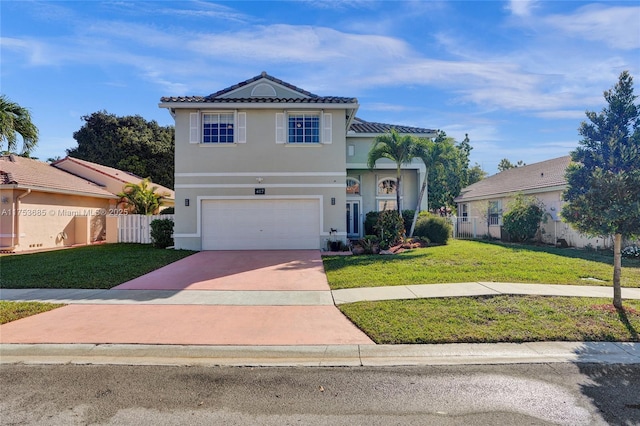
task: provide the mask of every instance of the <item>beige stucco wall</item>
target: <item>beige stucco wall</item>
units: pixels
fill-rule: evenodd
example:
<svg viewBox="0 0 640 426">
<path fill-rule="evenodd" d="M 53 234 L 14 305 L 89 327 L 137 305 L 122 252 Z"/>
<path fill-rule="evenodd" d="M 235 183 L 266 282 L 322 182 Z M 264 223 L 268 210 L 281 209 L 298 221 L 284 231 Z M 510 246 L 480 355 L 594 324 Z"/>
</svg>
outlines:
<svg viewBox="0 0 640 426">
<path fill-rule="evenodd" d="M 5 249 L 15 246 L 14 251 L 21 251 L 51 248 L 90 243 L 103 240 L 106 230 L 105 214 L 114 206 L 115 200 L 84 196 L 33 191 L 21 199 L 18 207 L 15 203 L 16 197 L 27 192 L 24 190 L 1 189 L 0 194 L 3 202 L 0 213 L 2 213 L 0 224 L 2 227 L 0 245 Z M 17 218 L 14 214 L 15 210 L 19 211 Z"/>
<path fill-rule="evenodd" d="M 332 144 L 276 144 L 275 139 L 276 114 L 284 111 L 273 109 L 240 110 L 246 113 L 247 137 L 246 143 L 226 144 L 189 144 L 189 114 L 198 110 L 176 110 L 176 178 L 175 182 L 176 206 L 174 237 L 176 248 L 200 249 L 200 237 L 187 235 L 196 233 L 198 228 L 198 212 L 201 207 L 198 200 L 209 197 L 246 197 L 260 199 L 255 193 L 255 188 L 264 188 L 267 196 L 321 196 L 323 201 L 322 212 L 323 229 L 318 236 L 320 247 L 332 227 L 340 233 L 346 234 L 345 213 L 346 196 L 345 191 L 346 168 L 344 151 L 345 143 L 346 110 L 325 110 L 324 113 L 332 113 Z M 335 205 L 331 205 L 331 197 L 336 199 Z M 189 199 L 190 206 L 185 206 L 185 199 Z"/>
<path fill-rule="evenodd" d="M 564 239 L 572 247 L 582 248 L 589 245 L 595 248 L 606 248 L 611 247 L 611 239 L 607 237 L 591 238 L 580 233 L 562 220 L 560 213 L 563 205 L 562 189 L 526 195 L 536 197 L 544 205 L 547 216 L 546 222 L 541 224 L 541 231 L 539 235 L 541 242 L 548 244 L 555 245 L 559 239 Z M 475 218 L 475 230 L 478 237 L 489 235 L 493 238 L 500 238 L 500 226 L 488 226 L 487 212 L 489 201 L 501 200 L 503 214 L 509 211 L 509 204 L 514 196 L 504 196 L 483 200 L 469 201 L 469 224 L 464 226 L 472 230 L 472 222 Z M 460 214 L 461 208 L 458 204 L 458 213 Z"/>
</svg>

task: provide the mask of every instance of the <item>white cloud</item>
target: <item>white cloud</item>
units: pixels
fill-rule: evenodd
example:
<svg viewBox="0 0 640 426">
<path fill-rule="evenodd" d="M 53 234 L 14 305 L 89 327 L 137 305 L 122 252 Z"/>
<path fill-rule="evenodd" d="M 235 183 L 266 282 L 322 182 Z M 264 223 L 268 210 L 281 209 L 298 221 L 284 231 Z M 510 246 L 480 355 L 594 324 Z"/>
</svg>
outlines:
<svg viewBox="0 0 640 426">
<path fill-rule="evenodd" d="M 572 14 L 564 15 L 553 15 L 543 18 L 542 21 L 553 28 L 566 34 L 586 40 L 602 42 L 615 49 L 630 50 L 640 48 L 640 6 L 630 6 L 626 7 L 601 5 L 597 4 L 582 7 Z"/>
<path fill-rule="evenodd" d="M 513 15 L 520 17 L 525 17 L 531 15 L 532 9 L 536 7 L 537 0 L 510 0 L 506 7 Z"/>
</svg>

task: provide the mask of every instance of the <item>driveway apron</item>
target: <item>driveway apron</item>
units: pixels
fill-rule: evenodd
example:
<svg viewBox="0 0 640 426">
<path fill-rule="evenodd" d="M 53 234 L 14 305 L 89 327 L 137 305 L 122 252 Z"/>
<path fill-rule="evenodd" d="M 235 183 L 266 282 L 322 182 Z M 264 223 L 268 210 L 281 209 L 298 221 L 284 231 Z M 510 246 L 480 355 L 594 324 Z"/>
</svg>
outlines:
<svg viewBox="0 0 640 426">
<path fill-rule="evenodd" d="M 150 291 L 154 293 L 198 290 L 194 294 L 206 294 L 212 300 L 219 294 L 235 291 L 247 298 L 247 305 L 169 304 L 79 304 L 67 306 L 0 326 L 0 343 L 128 343 L 196 345 L 321 345 L 374 344 L 370 339 L 342 315 L 335 305 L 301 306 L 273 303 L 274 297 L 266 298 L 271 301 L 262 305 L 256 298 L 264 297 L 265 291 L 284 295 L 302 292 L 330 292 L 319 250 L 274 250 L 270 251 L 203 251 L 118 286 L 112 290 Z"/>
</svg>

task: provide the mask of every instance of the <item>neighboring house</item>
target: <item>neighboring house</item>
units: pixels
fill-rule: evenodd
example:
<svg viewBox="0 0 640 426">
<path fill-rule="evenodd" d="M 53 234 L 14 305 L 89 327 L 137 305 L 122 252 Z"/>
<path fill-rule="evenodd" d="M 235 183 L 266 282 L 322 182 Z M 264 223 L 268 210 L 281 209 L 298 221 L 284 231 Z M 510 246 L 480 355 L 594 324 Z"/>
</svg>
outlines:
<svg viewBox="0 0 640 426">
<path fill-rule="evenodd" d="M 324 249 L 331 238 L 345 239 L 363 237 L 363 213 L 396 208 L 396 192 L 395 163 L 380 160 L 375 170 L 369 171 L 366 166 L 368 152 L 375 137 L 395 128 L 399 133 L 425 137 L 436 137 L 433 130 L 368 122 L 355 118 L 359 105 L 357 98 L 316 95 L 264 73 L 208 96 L 162 97 L 159 107 L 168 109 L 175 120 L 175 174 L 176 208 L 174 236 L 176 249 L 211 250 L 255 249 Z M 420 185 L 425 172 L 424 164 L 419 160 L 403 167 L 401 195 L 403 209 L 415 209 Z"/>
<path fill-rule="evenodd" d="M 109 191 L 94 183 L 53 167 L 46 163 L 14 155 L 2 155 L 0 159 L 0 251 L 12 252 L 60 247 L 78 244 L 87 244 L 104 239 L 106 231 L 106 213 L 115 208 L 119 198 Z"/>
<path fill-rule="evenodd" d="M 131 173 L 110 167 L 79 159 L 67 156 L 65 158 L 52 163 L 52 166 L 93 182 L 103 187 L 108 191 L 114 194 L 121 193 L 127 183 L 138 184 L 144 179 Z M 157 184 L 152 183 L 150 187 L 157 186 L 156 193 L 165 195 L 164 207 L 172 207 L 175 203 L 175 194 L 173 190 Z"/>
<path fill-rule="evenodd" d="M 610 238 L 589 238 L 572 228 L 569 224 L 562 221 L 560 214 L 564 203 L 562 194 L 566 186 L 565 172 L 570 162 L 570 156 L 561 157 L 506 170 L 482 180 L 462 189 L 461 194 L 454 200 L 458 207 L 457 232 L 469 236 L 489 236 L 493 238 L 502 238 L 502 217 L 508 210 L 510 201 L 519 193 L 536 198 L 544 204 L 547 215 L 547 222 L 542 224 L 540 237 L 543 243 L 556 244 L 564 242 L 573 247 L 584 247 L 588 245 L 602 248 L 610 246 Z"/>
</svg>

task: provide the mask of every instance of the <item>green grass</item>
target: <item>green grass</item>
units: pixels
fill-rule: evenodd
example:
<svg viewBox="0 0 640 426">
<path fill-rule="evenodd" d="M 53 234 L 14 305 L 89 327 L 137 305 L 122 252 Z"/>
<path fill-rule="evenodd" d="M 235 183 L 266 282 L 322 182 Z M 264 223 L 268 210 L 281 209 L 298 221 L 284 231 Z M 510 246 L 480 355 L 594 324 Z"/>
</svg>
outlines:
<svg viewBox="0 0 640 426">
<path fill-rule="evenodd" d="M 448 245 L 412 250 L 392 256 L 371 255 L 367 256 L 324 256 L 324 266 L 331 289 L 420 284 L 470 282 L 482 281 L 583 285 L 611 285 L 613 274 L 613 256 L 609 253 L 580 250 L 457 240 L 450 240 Z M 626 287 L 640 287 L 640 262 L 636 259 L 623 259 L 621 284 Z M 595 278 L 604 282 L 586 280 L 582 278 Z"/>
<path fill-rule="evenodd" d="M 195 253 L 190 251 L 159 249 L 150 245 L 134 244 L 105 244 L 37 253 L 16 255 L 4 255 L 0 257 L 0 288 L 67 288 L 90 289 L 108 289 Z"/>
<path fill-rule="evenodd" d="M 65 305 L 59 304 L 55 304 L 35 302 L 21 302 L 1 301 L 0 299 L 0 324 L 4 324 L 13 321 L 26 317 L 58 308 Z"/>
<path fill-rule="evenodd" d="M 473 342 L 478 343 L 556 341 L 640 341 L 640 300 L 624 300 L 625 312 L 619 312 L 614 309 L 610 299 L 530 296 L 501 296 L 403 300 L 372 302 L 361 302 L 339 306 L 340 310 L 375 342 L 379 344 L 415 344 Z"/>
</svg>

